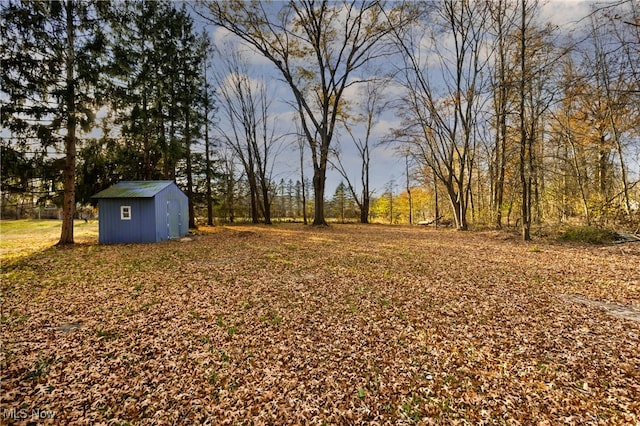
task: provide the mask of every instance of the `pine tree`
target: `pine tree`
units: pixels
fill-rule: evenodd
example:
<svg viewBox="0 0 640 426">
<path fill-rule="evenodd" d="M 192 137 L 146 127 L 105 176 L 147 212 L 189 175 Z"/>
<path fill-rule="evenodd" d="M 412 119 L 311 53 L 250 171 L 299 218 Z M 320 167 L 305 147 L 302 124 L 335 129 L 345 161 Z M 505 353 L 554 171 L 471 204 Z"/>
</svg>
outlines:
<svg viewBox="0 0 640 426">
<path fill-rule="evenodd" d="M 174 40 L 177 31 L 168 24 L 173 14 L 168 2 L 151 2 L 143 1 L 118 4 L 111 19 L 113 30 L 113 52 L 110 65 L 111 106 L 115 113 L 115 124 L 121 129 L 118 159 L 125 165 L 123 179 L 146 179 L 173 178 L 176 162 L 182 151 L 173 138 L 177 111 L 171 89 L 176 79 L 175 74 L 167 71 L 172 67 L 177 49 Z"/>
<path fill-rule="evenodd" d="M 193 24 L 184 5 L 176 15 L 176 20 L 175 24 L 181 27 L 177 53 L 178 71 L 177 75 L 180 79 L 177 89 L 177 96 L 180 106 L 183 123 L 182 130 L 183 148 L 185 162 L 186 192 L 189 199 L 189 228 L 196 228 L 195 217 L 192 157 L 192 146 L 200 135 L 200 131 L 205 122 L 206 117 L 203 116 L 201 106 L 205 100 L 203 91 L 204 85 L 204 79 L 202 73 L 202 66 L 205 56 L 202 50 L 203 42 L 195 34 L 193 30 Z"/>
<path fill-rule="evenodd" d="M 105 45 L 99 19 L 108 4 L 97 2 L 67 0 L 63 1 L 10 1 L 2 6 L 1 54 L 2 58 L 2 97 L 7 100 L 2 109 L 1 125 L 15 134 L 36 139 L 41 149 L 46 151 L 48 147 L 63 148 L 65 155 L 63 174 L 63 221 L 59 245 L 74 244 L 73 221 L 75 210 L 75 177 L 77 140 L 80 132 L 89 132 L 94 122 L 99 98 L 98 94 L 101 60 Z"/>
<path fill-rule="evenodd" d="M 173 3 L 166 1 L 140 1 L 119 4 L 112 20 L 113 30 L 113 54 L 110 66 L 111 102 L 115 115 L 115 122 L 121 129 L 116 157 L 125 165 L 122 178 L 137 179 L 175 179 L 184 178 L 186 192 L 189 198 L 189 227 L 195 227 L 193 160 L 193 146 L 202 136 L 202 131 L 208 112 L 204 109 L 205 96 L 204 68 L 206 35 L 198 36 L 194 30 L 194 22 L 184 5 L 178 10 Z"/>
</svg>

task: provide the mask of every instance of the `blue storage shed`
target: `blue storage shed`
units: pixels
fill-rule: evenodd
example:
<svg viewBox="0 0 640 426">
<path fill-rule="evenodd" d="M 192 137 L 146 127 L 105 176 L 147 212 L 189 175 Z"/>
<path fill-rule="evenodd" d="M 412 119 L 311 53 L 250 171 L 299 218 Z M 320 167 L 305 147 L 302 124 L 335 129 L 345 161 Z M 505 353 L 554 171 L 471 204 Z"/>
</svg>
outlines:
<svg viewBox="0 0 640 426">
<path fill-rule="evenodd" d="M 135 243 L 158 242 L 181 237 L 188 233 L 188 198 L 173 181 L 122 181 L 96 194 L 91 198 L 98 199 L 99 223 L 99 243 Z"/>
</svg>

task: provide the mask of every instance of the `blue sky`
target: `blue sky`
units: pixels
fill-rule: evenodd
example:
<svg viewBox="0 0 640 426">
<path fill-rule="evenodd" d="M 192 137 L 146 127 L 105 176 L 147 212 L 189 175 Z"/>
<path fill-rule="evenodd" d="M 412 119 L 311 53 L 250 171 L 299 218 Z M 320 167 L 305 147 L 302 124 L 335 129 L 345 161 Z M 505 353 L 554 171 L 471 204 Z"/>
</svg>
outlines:
<svg viewBox="0 0 640 426">
<path fill-rule="evenodd" d="M 290 89 L 270 61 L 240 44 L 238 38 L 221 28 L 202 23 L 210 33 L 214 44 L 218 46 L 231 45 L 246 53 L 245 58 L 250 66 L 249 74 L 255 79 L 263 78 L 273 98 L 271 111 L 277 121 L 278 132 L 282 134 L 292 134 L 296 132 L 297 113 L 292 109 L 291 104 L 293 100 Z M 404 180 L 404 160 L 395 156 L 394 148 L 387 146 L 373 146 L 382 139 L 397 120 L 390 108 L 383 116 L 374 129 L 374 136 L 372 140 L 371 169 L 370 179 L 372 188 L 379 194 L 383 192 L 385 186 L 391 179 Z M 295 136 L 284 137 L 282 149 L 277 158 L 273 177 L 278 183 L 281 179 L 297 181 L 300 177 L 300 158 Z M 342 154 L 341 158 L 350 171 L 349 176 L 356 189 L 360 191 L 360 158 L 347 133 L 341 128 L 332 142 L 332 148 L 339 148 Z M 326 196 L 330 197 L 338 184 L 343 180 L 342 176 L 330 166 L 327 175 Z M 305 146 L 305 178 L 311 179 L 313 170 L 310 158 L 309 148 Z M 358 97 L 361 86 L 355 85 L 347 91 L 346 97 L 352 99 Z M 214 57 L 213 68 L 219 59 Z"/>
<path fill-rule="evenodd" d="M 279 132 L 290 133 L 295 131 L 294 121 L 295 115 L 290 106 L 291 98 L 290 90 L 270 62 L 259 54 L 242 47 L 236 37 L 223 29 L 208 24 L 204 26 L 209 31 L 214 44 L 231 43 L 249 53 L 246 57 L 251 66 L 251 75 L 257 78 L 263 76 L 274 98 L 272 111 L 278 118 Z M 381 194 L 392 180 L 395 181 L 395 190 L 399 191 L 405 186 L 405 159 L 397 155 L 394 146 L 376 146 L 371 155 L 370 179 L 372 188 L 377 195 Z M 552 0 L 541 6 L 539 22 L 550 22 L 558 27 L 561 33 L 567 33 L 575 28 L 580 19 L 587 15 L 593 2 L 570 0 Z M 295 140 L 292 136 L 285 144 L 276 162 L 274 177 L 277 181 L 291 179 L 295 181 L 300 175 L 299 157 Z M 353 183 L 359 186 L 360 162 L 356 149 L 346 133 L 342 131 L 332 143 L 334 148 L 339 147 L 343 162 L 350 172 L 349 176 Z M 399 125 L 399 119 L 390 108 L 382 117 L 374 129 L 372 142 L 382 141 L 387 135 L 389 130 Z M 344 178 L 335 170 L 328 170 L 325 196 L 330 197 L 336 187 Z M 387 85 L 387 92 L 389 101 L 400 93 L 400 89 L 392 85 Z M 346 94 L 348 99 L 355 100 L 359 96 L 357 85 Z M 305 164 L 305 177 L 311 177 L 312 166 L 309 159 Z M 195 17 L 203 25 L 201 18 Z"/>
</svg>

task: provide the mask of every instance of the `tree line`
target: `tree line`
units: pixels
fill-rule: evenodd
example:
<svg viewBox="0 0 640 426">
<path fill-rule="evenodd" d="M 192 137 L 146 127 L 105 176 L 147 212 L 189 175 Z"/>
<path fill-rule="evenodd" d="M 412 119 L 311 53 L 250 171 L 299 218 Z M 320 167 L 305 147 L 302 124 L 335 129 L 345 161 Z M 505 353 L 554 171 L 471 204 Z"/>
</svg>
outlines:
<svg viewBox="0 0 640 426">
<path fill-rule="evenodd" d="M 356 214 L 363 224 L 381 212 L 388 198 L 388 216 L 393 223 L 394 190 L 376 197 L 370 187 L 371 153 L 380 143 L 392 144 L 407 163 L 405 193 L 408 223 L 428 219 L 421 197 L 430 197 L 431 220 L 448 214 L 458 230 L 477 222 L 499 227 L 517 223 L 525 240 L 530 238 L 532 224 L 579 219 L 590 225 L 609 221 L 629 226 L 638 223 L 640 148 L 640 10 L 633 0 L 593 6 L 570 34 L 541 19 L 541 6 L 536 0 L 409 2 L 393 1 L 200 2 L 194 11 L 169 1 L 10 1 L 2 4 L 2 196 L 41 193 L 44 199 L 57 191 L 64 214 L 60 244 L 73 243 L 73 217 L 76 203 L 88 203 L 91 195 L 120 180 L 174 179 L 190 198 L 190 226 L 195 226 L 199 208 L 211 225 L 215 210 L 232 221 L 245 207 L 252 222 L 293 215 L 323 226 L 328 216 Z M 247 60 L 230 46 L 214 45 L 206 31 L 198 29 L 193 16 L 227 30 L 255 53 L 263 56 L 287 87 L 296 130 L 283 135 L 272 109 L 273 95 L 264 79 L 252 75 Z M 301 174 L 288 187 L 274 176 L 275 161 L 286 146 L 299 150 Z M 327 169 L 333 167 L 345 180 L 328 202 L 325 192 Z M 391 109 L 401 120 L 382 137 L 374 129 Z M 359 170 L 342 161 L 341 146 L 352 143 L 360 160 Z M 304 175 L 306 163 L 311 165 L 310 177 Z"/>
</svg>

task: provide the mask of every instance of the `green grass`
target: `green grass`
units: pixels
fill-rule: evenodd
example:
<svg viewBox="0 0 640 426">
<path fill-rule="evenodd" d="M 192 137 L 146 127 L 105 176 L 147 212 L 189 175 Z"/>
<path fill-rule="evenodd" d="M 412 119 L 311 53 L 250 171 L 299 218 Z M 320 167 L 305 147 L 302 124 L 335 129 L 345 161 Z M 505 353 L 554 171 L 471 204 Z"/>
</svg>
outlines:
<svg viewBox="0 0 640 426">
<path fill-rule="evenodd" d="M 46 358 L 39 355 L 33 366 L 29 371 L 25 373 L 25 378 L 36 381 L 45 376 L 46 376 L 52 364 L 55 360 L 54 358 Z"/>
<path fill-rule="evenodd" d="M 580 242 L 592 244 L 607 244 L 612 243 L 615 239 L 616 234 L 612 231 L 605 229 L 586 226 L 578 226 L 574 227 L 569 227 L 560 233 L 560 239 L 572 242 Z"/>
<path fill-rule="evenodd" d="M 59 239 L 61 230 L 62 221 L 52 219 L 36 220 L 24 219 L 22 220 L 4 220 L 0 221 L 0 261 L 5 265 L 55 245 Z M 94 220 L 86 223 L 82 220 L 78 220 L 74 222 L 74 231 L 75 241 L 79 243 L 96 243 L 98 235 L 98 222 Z"/>
</svg>

